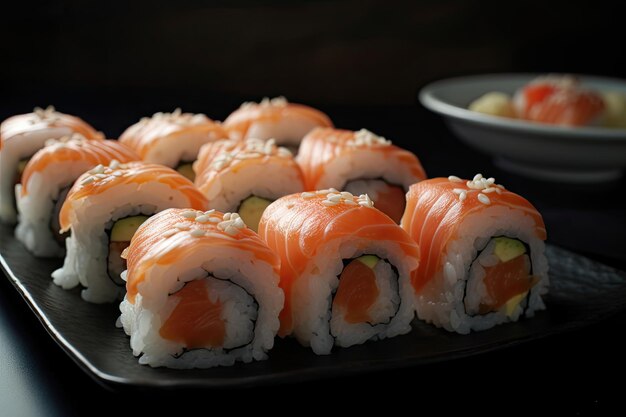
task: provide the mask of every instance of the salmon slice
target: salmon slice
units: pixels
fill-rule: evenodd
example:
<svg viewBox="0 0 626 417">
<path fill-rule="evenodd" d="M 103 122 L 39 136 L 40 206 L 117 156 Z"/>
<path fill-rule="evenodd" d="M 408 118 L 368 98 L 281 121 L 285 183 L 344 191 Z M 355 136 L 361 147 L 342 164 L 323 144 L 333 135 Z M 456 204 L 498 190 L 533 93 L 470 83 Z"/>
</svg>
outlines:
<svg viewBox="0 0 626 417">
<path fill-rule="evenodd" d="M 123 163 L 140 160 L 139 156 L 132 150 L 126 146 L 113 140 L 86 140 L 83 136 L 75 135 L 54 142 L 38 151 L 29 161 L 26 166 L 22 175 L 22 187 L 21 192 L 22 196 L 28 195 L 28 182 L 33 175 L 38 172 L 43 172 L 50 164 L 60 163 L 77 164 L 85 168 L 80 168 L 84 171 L 94 167 L 99 164 L 107 165 L 114 160 Z"/>
<path fill-rule="evenodd" d="M 155 265 L 167 266 L 176 262 L 193 252 L 205 248 L 214 248 L 233 249 L 250 253 L 254 259 L 268 263 L 278 275 L 280 262 L 276 254 L 260 239 L 258 235 L 237 220 L 237 214 L 223 213 L 213 210 L 205 212 L 187 209 L 167 209 L 147 219 L 137 230 L 133 236 L 129 247 L 121 256 L 127 260 L 127 280 L 126 285 L 128 302 L 134 303 L 136 295 L 140 292 L 139 287 L 146 278 L 146 272 Z"/>
<path fill-rule="evenodd" d="M 127 184 L 142 184 L 152 182 L 159 182 L 183 194 L 189 200 L 189 207 L 196 209 L 205 209 L 208 205 L 208 201 L 187 178 L 174 170 L 162 165 L 136 161 L 125 164 L 118 164 L 106 167 L 100 166 L 99 169 L 94 168 L 79 177 L 70 190 L 63 205 L 59 216 L 61 232 L 69 230 L 74 213 L 73 205 L 77 202 L 90 196 L 108 191 L 109 189 Z"/>
<path fill-rule="evenodd" d="M 303 186 L 299 189 L 304 189 L 304 179 L 300 168 L 289 151 L 283 147 L 277 146 L 274 140 L 247 139 L 242 141 L 234 140 L 222 140 L 207 144 L 202 147 L 193 168 L 196 174 L 195 185 L 206 195 L 216 182 L 227 183 L 224 176 L 242 171 L 251 166 L 258 165 L 278 165 L 295 173 L 296 180 Z"/>
<path fill-rule="evenodd" d="M 329 187 L 344 188 L 347 182 L 358 179 L 346 177 L 342 179 L 341 183 L 335 183 L 336 180 L 332 174 L 337 170 L 345 169 L 346 161 L 368 158 L 368 154 L 372 154 L 377 157 L 377 161 L 383 160 L 388 170 L 398 169 L 397 173 L 405 173 L 406 179 L 402 185 L 408 188 L 410 184 L 426 179 L 425 172 L 418 158 L 412 153 L 394 145 L 389 141 L 363 129 L 357 132 L 346 130 L 327 128 L 317 128 L 310 132 L 302 141 L 298 155 L 296 159 L 303 171 L 307 190 L 316 190 Z"/>
<path fill-rule="evenodd" d="M 218 123 L 213 121 L 203 114 L 183 113 L 178 109 L 171 113 L 157 113 L 150 118 L 144 118 L 124 131 L 118 140 L 133 149 L 140 155 L 142 160 L 155 163 L 163 163 L 163 157 L 160 153 L 168 149 L 178 149 L 177 141 L 183 140 L 194 143 L 190 146 L 199 149 L 202 144 L 228 137 L 228 132 Z M 158 150 L 158 146 L 165 146 L 164 150 Z"/>
<path fill-rule="evenodd" d="M 333 305 L 343 312 L 345 321 L 352 324 L 370 322 L 369 308 L 376 302 L 379 295 L 379 290 L 376 283 L 376 277 L 373 269 L 369 267 L 359 260 L 352 260 L 344 269 L 341 274 L 337 291 L 335 295 Z"/>
<path fill-rule="evenodd" d="M 522 255 L 506 262 L 501 262 L 494 266 L 485 268 L 485 276 L 483 280 L 488 295 L 489 303 L 481 303 L 479 310 L 479 314 L 483 314 L 500 309 L 505 303 L 515 296 L 525 293 L 531 289 L 533 283 L 528 266 L 529 264 L 527 255 Z"/>
<path fill-rule="evenodd" d="M 503 187 L 492 182 L 486 189 L 476 189 L 474 184 L 480 183 L 483 179 L 480 174 L 475 177 L 477 181 L 462 180 L 455 177 L 429 179 L 411 186 L 407 195 L 407 206 L 400 225 L 418 243 L 420 250 L 420 265 L 412 275 L 412 284 L 417 293 L 443 268 L 442 261 L 448 243 L 456 239 L 461 223 L 470 215 L 498 206 L 521 211 L 533 220 L 535 236 L 542 240 L 546 240 L 546 229 L 541 215 L 531 203 L 521 196 L 507 190 Z"/>
<path fill-rule="evenodd" d="M 405 209 L 406 204 L 405 197 L 405 190 L 401 187 L 388 184 L 383 189 L 378 190 L 378 195 L 374 201 L 376 207 L 385 213 L 395 222 L 399 224 Z"/>
<path fill-rule="evenodd" d="M 257 124 L 272 124 L 277 126 L 282 122 L 287 122 L 309 124 L 321 127 L 332 127 L 333 123 L 327 115 L 320 111 L 311 107 L 305 105 L 287 102 L 284 98 L 271 99 L 273 100 L 266 99 L 260 103 L 246 102 L 238 109 L 229 115 L 223 123 L 223 126 L 231 133 L 231 137 L 238 139 L 248 139 L 248 132 Z"/>
<path fill-rule="evenodd" d="M 281 259 L 280 285 L 285 293 L 285 305 L 280 315 L 281 325 L 279 335 L 284 336 L 293 332 L 293 309 L 292 290 L 295 283 L 303 274 L 311 259 L 318 255 L 316 250 L 332 240 L 351 237 L 374 241 L 387 241 L 396 244 L 400 250 L 417 262 L 419 255 L 418 247 L 408 235 L 384 213 L 368 204 L 366 197 L 358 198 L 348 193 L 342 194 L 324 190 L 316 193 L 310 192 L 282 197 L 270 205 L 264 212 L 259 225 L 259 235 Z M 334 204 L 328 200 L 334 194 L 345 197 L 345 202 Z M 346 290 L 347 299 L 352 291 Z"/>
<path fill-rule="evenodd" d="M 209 297 L 209 281 L 205 279 L 190 281 L 180 290 L 171 296 L 179 302 L 160 329 L 159 334 L 165 339 L 171 340 L 182 344 L 189 349 L 223 346 L 226 333 L 225 321 L 221 318 L 222 306 L 220 301 L 212 302 Z"/>
</svg>

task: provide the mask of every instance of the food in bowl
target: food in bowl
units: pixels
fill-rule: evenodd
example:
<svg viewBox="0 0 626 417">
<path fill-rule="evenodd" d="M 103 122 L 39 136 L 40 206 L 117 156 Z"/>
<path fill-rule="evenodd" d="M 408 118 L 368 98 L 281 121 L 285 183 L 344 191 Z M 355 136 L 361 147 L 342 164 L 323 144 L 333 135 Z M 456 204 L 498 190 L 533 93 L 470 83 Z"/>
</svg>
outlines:
<svg viewBox="0 0 626 417">
<path fill-rule="evenodd" d="M 536 78 L 516 91 L 512 97 L 504 93 L 496 92 L 490 92 L 473 101 L 469 106 L 470 110 L 497 116 L 515 118 L 537 122 L 565 126 L 602 126 L 620 128 L 626 128 L 626 95 L 616 92 L 601 92 L 583 88 L 578 79 L 569 75 L 549 75 Z"/>
</svg>

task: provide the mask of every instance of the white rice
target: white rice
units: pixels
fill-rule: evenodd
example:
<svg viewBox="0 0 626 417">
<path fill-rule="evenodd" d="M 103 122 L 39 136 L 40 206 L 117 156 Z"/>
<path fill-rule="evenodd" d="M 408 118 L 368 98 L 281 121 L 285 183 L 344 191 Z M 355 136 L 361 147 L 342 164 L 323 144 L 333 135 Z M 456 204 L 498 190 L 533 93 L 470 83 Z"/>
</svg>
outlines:
<svg viewBox="0 0 626 417">
<path fill-rule="evenodd" d="M 333 240 L 318 250 L 318 254 L 307 265 L 303 274 L 293 286 L 292 295 L 293 315 L 294 335 L 304 346 L 310 346 L 316 354 L 329 354 L 334 344 L 345 347 L 363 343 L 367 341 L 393 337 L 411 331 L 410 323 L 414 315 L 414 294 L 410 281 L 410 272 L 417 267 L 417 260 L 406 256 L 397 244 L 387 241 L 373 241 L 355 238 L 348 238 L 344 240 Z M 398 278 L 379 261 L 379 268 L 376 272 L 379 298 L 369 313 L 374 317 L 389 316 L 390 310 L 398 309 L 394 317 L 380 324 L 372 325 L 366 323 L 352 324 L 345 322 L 342 317 L 333 315 L 331 305 L 333 294 L 339 284 L 338 277 L 343 269 L 343 259 L 350 259 L 358 257 L 364 254 L 370 254 L 386 260 L 397 269 Z"/>
<path fill-rule="evenodd" d="M 140 356 L 139 363 L 155 367 L 162 366 L 174 368 L 205 368 L 231 365 L 236 361 L 250 362 L 267 358 L 267 353 L 273 346 L 275 335 L 280 325 L 278 315 L 283 306 L 284 298 L 282 290 L 278 286 L 279 277 L 270 265 L 255 258 L 250 252 L 223 247 L 201 248 L 169 265 L 157 264 L 147 271 L 145 280 L 140 284 L 134 305 L 126 297 L 120 306 L 120 323 L 129 336 L 134 355 Z M 159 331 L 175 307 L 177 299 L 168 295 L 180 290 L 185 282 L 194 279 L 211 279 L 210 300 L 220 300 L 223 306 L 221 318 L 226 322 L 226 336 L 223 348 L 213 348 L 186 350 L 182 344 L 162 338 Z"/>
<path fill-rule="evenodd" d="M 190 203 L 183 193 L 159 182 L 140 183 L 132 183 L 110 188 L 106 191 L 76 202 L 74 209 L 75 217 L 72 221 L 71 235 L 66 241 L 66 255 L 63 267 L 53 272 L 54 283 L 68 290 L 80 284 L 85 288 L 81 294 L 84 300 L 95 303 L 113 302 L 124 295 L 125 289 L 114 284 L 107 272 L 107 263 L 109 239 L 106 229 L 111 227 L 113 221 L 126 217 L 141 214 L 150 215 L 168 208 L 176 207 L 181 208 L 188 207 Z"/>
<path fill-rule="evenodd" d="M 250 126 L 243 139 L 256 138 L 265 140 L 273 138 L 278 145 L 285 145 L 298 146 L 305 135 L 315 128 L 319 126 L 315 121 L 295 113 L 291 113 L 289 117 L 283 117 L 276 121 L 272 120 L 261 120 L 253 122 Z"/>
<path fill-rule="evenodd" d="M 30 132 L 13 137 L 9 140 L 5 140 L 0 151 L 0 219 L 3 223 L 12 224 L 16 222 L 17 218 L 16 209 L 14 205 L 14 180 L 17 173 L 17 168 L 20 160 L 31 157 L 36 151 L 42 148 L 48 139 L 57 139 L 71 134 L 72 130 L 66 127 L 53 127 Z"/>
<path fill-rule="evenodd" d="M 536 311 L 546 309 L 541 296 L 547 293 L 549 284 L 547 259 L 544 254 L 545 243 L 534 235 L 534 220 L 519 211 L 500 206 L 493 206 L 467 217 L 458 228 L 460 232 L 457 239 L 450 242 L 444 250 L 443 267 L 426 285 L 417 296 L 416 301 L 417 313 L 419 318 L 450 331 L 466 334 L 473 330 L 483 330 L 508 321 L 515 321 L 523 314 L 527 317 L 532 317 Z M 473 308 L 485 293 L 484 285 L 481 286 L 485 266 L 489 266 L 495 262 L 488 249 L 477 259 L 478 252 L 483 250 L 492 237 L 503 236 L 518 239 L 529 246 L 533 273 L 540 281 L 531 289 L 527 300 L 518 305 L 510 316 L 503 311 L 492 312 L 482 315 L 471 315 L 466 312 L 466 303 Z"/>
</svg>

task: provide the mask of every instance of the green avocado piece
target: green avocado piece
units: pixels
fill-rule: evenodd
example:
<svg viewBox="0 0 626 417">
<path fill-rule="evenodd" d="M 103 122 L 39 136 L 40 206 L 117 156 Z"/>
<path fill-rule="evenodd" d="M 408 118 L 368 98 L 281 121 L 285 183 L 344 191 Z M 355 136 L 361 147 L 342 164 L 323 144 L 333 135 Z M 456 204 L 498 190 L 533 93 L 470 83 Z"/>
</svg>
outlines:
<svg viewBox="0 0 626 417">
<path fill-rule="evenodd" d="M 499 258 L 501 262 L 506 262 L 516 258 L 527 252 L 526 251 L 526 248 L 522 242 L 516 239 L 505 237 L 498 237 L 494 238 L 495 244 L 494 254 Z"/>
<path fill-rule="evenodd" d="M 141 224 L 147 220 L 150 216 L 137 215 L 139 216 L 133 216 L 121 219 L 115 222 L 111 230 L 111 234 L 110 239 L 111 242 L 129 242 Z"/>
<path fill-rule="evenodd" d="M 250 196 L 241 203 L 238 213 L 244 222 L 248 227 L 258 233 L 258 226 L 262 215 L 264 211 L 272 202 L 270 200 L 255 196 Z"/>
<path fill-rule="evenodd" d="M 367 266 L 371 269 L 374 269 L 380 258 L 374 255 L 364 255 L 358 258 L 355 258 Z"/>
<path fill-rule="evenodd" d="M 193 169 L 193 163 L 183 163 L 178 166 L 176 170 L 181 174 L 193 182 L 195 179 L 195 173 Z"/>
</svg>

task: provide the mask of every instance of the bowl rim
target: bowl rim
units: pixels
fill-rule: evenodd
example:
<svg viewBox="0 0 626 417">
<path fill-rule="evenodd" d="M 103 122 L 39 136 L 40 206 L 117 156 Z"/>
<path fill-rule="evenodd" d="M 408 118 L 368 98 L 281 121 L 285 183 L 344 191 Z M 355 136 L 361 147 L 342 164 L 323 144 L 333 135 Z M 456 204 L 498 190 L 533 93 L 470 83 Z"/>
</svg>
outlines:
<svg viewBox="0 0 626 417">
<path fill-rule="evenodd" d="M 619 142 L 626 141 L 626 129 L 602 127 L 575 127 L 559 126 L 524 120 L 507 118 L 476 112 L 441 99 L 437 94 L 442 87 L 446 87 L 497 78 L 502 82 L 509 78 L 528 78 L 529 80 L 543 74 L 537 73 L 492 73 L 446 78 L 429 83 L 420 89 L 418 97 L 423 106 L 434 112 L 444 116 L 483 126 L 511 131 L 521 131 L 532 134 L 582 140 L 591 139 L 595 141 L 599 139 Z M 620 84 L 626 89 L 626 81 L 616 78 L 586 75 L 572 74 L 583 81 L 594 82 L 604 82 Z"/>
</svg>

